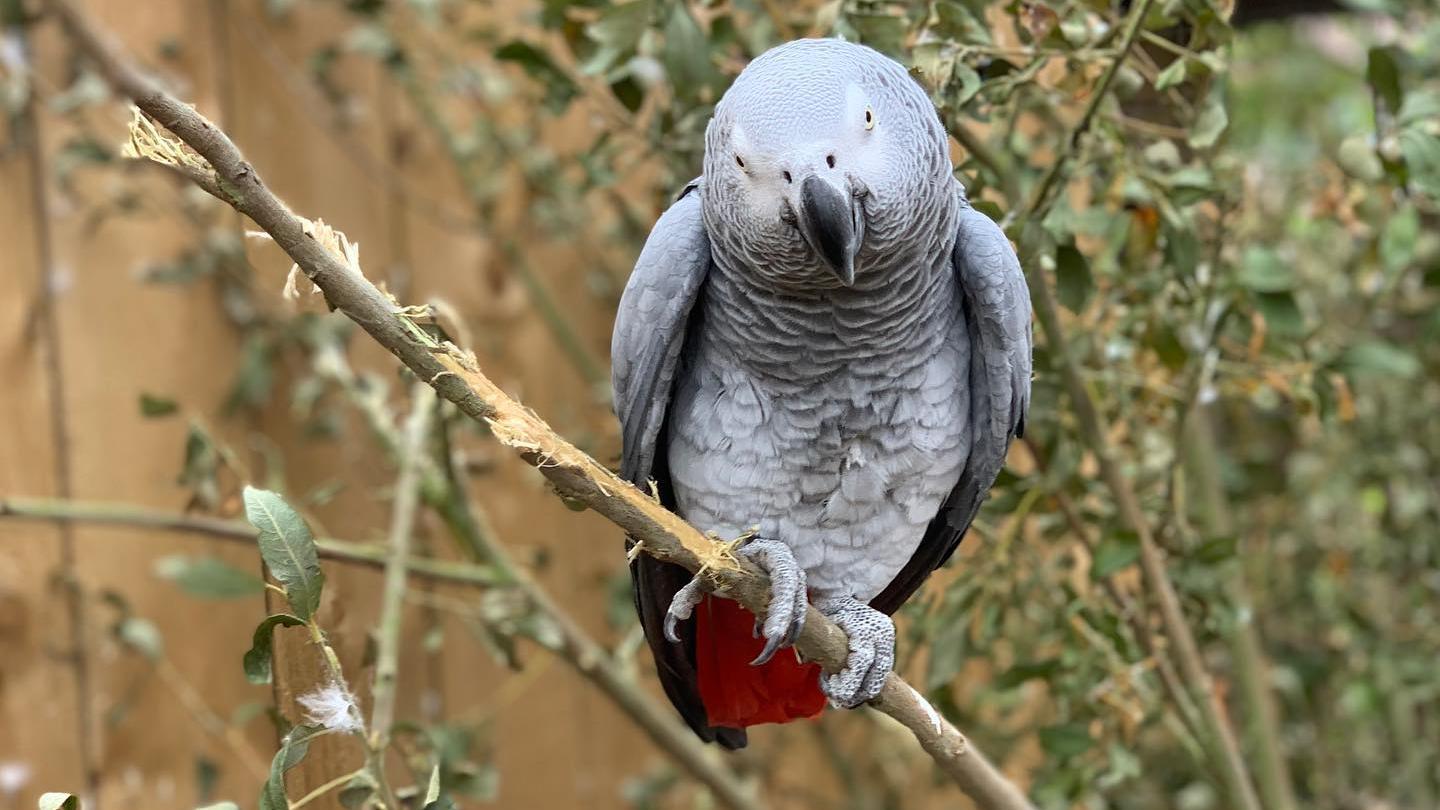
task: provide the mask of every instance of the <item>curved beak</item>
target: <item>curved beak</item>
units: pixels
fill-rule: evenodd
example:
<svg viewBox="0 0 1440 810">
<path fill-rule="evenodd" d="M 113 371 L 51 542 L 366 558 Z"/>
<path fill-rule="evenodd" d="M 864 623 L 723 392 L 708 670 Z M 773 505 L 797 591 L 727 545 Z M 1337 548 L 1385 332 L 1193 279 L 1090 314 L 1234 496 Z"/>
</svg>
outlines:
<svg viewBox="0 0 1440 810">
<path fill-rule="evenodd" d="M 815 175 L 809 175 L 801 183 L 798 223 L 799 230 L 806 241 L 826 263 L 844 285 L 852 286 L 855 276 L 855 261 L 863 239 L 864 222 L 855 195 L 845 188 L 837 187 Z"/>
</svg>

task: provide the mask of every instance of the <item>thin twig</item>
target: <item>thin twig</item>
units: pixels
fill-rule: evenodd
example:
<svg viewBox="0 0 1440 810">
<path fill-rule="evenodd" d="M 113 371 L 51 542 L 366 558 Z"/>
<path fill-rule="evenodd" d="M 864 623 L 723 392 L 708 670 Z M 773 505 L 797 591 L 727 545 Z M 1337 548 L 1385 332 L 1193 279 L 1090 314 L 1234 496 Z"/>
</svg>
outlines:
<svg viewBox="0 0 1440 810">
<path fill-rule="evenodd" d="M 985 143 L 960 119 L 959 113 L 957 110 L 946 123 L 947 130 L 972 158 L 993 175 L 1006 199 L 1007 203 L 1013 204 L 1018 202 L 1020 193 L 1015 172 L 1008 170 L 994 151 Z"/>
<path fill-rule="evenodd" d="M 587 505 L 637 539 L 646 553 L 697 572 L 704 566 L 707 583 L 762 617 L 769 602 L 769 579 L 748 561 L 717 565 L 715 546 L 706 536 L 565 440 L 481 373 L 472 356 L 457 349 L 427 344 L 377 288 L 307 232 L 306 222 L 291 212 L 268 188 L 231 140 L 193 108 L 176 99 L 143 74 L 67 0 L 49 0 L 75 43 L 94 59 L 110 84 L 208 161 L 222 181 L 223 200 L 251 218 L 293 259 L 324 294 L 329 305 L 351 319 L 465 414 L 491 427 L 493 433 L 545 476 L 563 496 Z M 1031 807 L 1025 796 L 897 674 L 891 673 L 873 705 L 908 728 L 941 768 L 985 810 Z M 845 667 L 848 647 L 846 636 L 833 622 L 811 607 L 796 649 L 831 673 Z"/>
<path fill-rule="evenodd" d="M 412 411 L 405 429 L 404 442 L 400 454 L 400 469 L 396 484 L 388 550 L 377 635 L 377 652 L 372 697 L 371 748 L 382 752 L 387 744 L 394 715 L 404 597 L 407 585 L 407 567 L 418 501 L 419 463 L 435 402 L 433 390 L 422 384 L 414 386 Z"/>
<path fill-rule="evenodd" d="M 434 391 L 427 386 L 418 383 L 414 386 L 412 410 L 406 425 L 400 453 L 400 467 L 396 484 L 377 634 L 377 649 L 372 696 L 373 700 L 369 743 L 372 774 L 383 791 L 388 792 L 384 761 L 394 717 L 404 603 L 408 578 L 406 569 L 419 499 L 420 461 L 435 402 Z"/>
<path fill-rule="evenodd" d="M 1243 565 L 1239 561 L 1227 586 L 1237 614 L 1231 640 L 1241 701 L 1246 710 L 1246 724 L 1259 788 L 1266 810 L 1295 810 L 1298 806 L 1280 737 L 1278 711 L 1270 685 L 1270 665 L 1265 655 Z M 1212 420 L 1212 406 L 1198 402 L 1188 422 L 1190 429 L 1177 446 L 1187 448 L 1196 468 L 1197 506 L 1206 534 L 1212 537 L 1224 537 L 1234 532 L 1230 521 L 1231 505 L 1222 485 Z"/>
<path fill-rule="evenodd" d="M 1120 46 L 1092 93 L 1090 100 L 1065 142 L 1060 145 L 1056 159 L 1040 182 L 1023 212 L 1017 214 L 1018 220 L 1027 224 L 1036 223 L 1049 208 L 1069 163 L 1080 150 L 1081 142 L 1109 91 L 1120 69 L 1133 47 L 1153 0 L 1141 0 L 1132 9 L 1125 25 Z"/>
<path fill-rule="evenodd" d="M 1150 594 L 1157 604 L 1168 639 L 1175 649 L 1181 675 L 1198 703 L 1210 739 L 1219 755 L 1217 765 L 1232 803 L 1242 810 L 1259 810 L 1260 805 L 1232 727 L 1202 659 L 1197 642 L 1183 614 L 1177 594 L 1167 572 L 1151 526 L 1130 483 L 1116 459 L 1099 416 L 1098 406 L 1086 386 L 1060 319 L 1051 284 L 1034 257 L 1028 255 L 1021 265 L 1030 268 L 1028 279 L 1035 310 L 1071 400 L 1083 439 L 1096 457 L 1103 478 L 1114 497 L 1122 519 L 1139 538 L 1141 568 Z M 1120 68 L 1133 47 L 1153 0 L 1141 0 L 1130 12 L 1115 60 L 1106 69 L 1081 117 L 1059 150 L 1059 154 L 1018 219 L 1027 231 L 1037 227 L 1049 209 L 1065 175 Z"/>
<path fill-rule="evenodd" d="M 241 730 L 216 714 L 205 701 L 203 697 L 168 658 L 161 657 L 155 665 L 156 674 L 164 681 L 202 730 L 222 740 L 231 750 L 253 777 L 262 781 L 268 776 L 268 764 L 258 753 Z"/>
<path fill-rule="evenodd" d="M 1149 614 L 1136 606 L 1130 597 L 1117 583 L 1115 574 L 1101 578 L 1102 587 L 1131 629 L 1144 652 L 1153 662 L 1167 696 L 1171 700 L 1182 729 L 1199 744 L 1203 746 L 1203 733 L 1194 703 L 1176 672 L 1168 651 L 1155 636 L 1149 624 Z M 1057 490 L 1051 494 L 1070 531 L 1094 558 L 1098 544 L 1086 528 L 1074 503 L 1065 492 Z M 1043 475 L 1048 470 L 1048 462 L 1035 442 L 1028 437 L 1022 440 L 1027 446 L 1039 472 Z"/>
<path fill-rule="evenodd" d="M 39 272 L 33 315 L 44 369 L 55 493 L 62 498 L 71 497 L 73 482 L 63 344 L 57 303 L 62 285 L 56 265 L 48 185 L 49 169 L 45 160 L 37 110 L 37 96 L 31 91 L 13 124 L 17 140 L 24 149 L 34 223 L 35 258 Z M 101 804 L 100 791 L 103 737 L 92 684 L 89 623 L 84 597 L 79 586 L 76 540 L 72 526 L 59 526 L 59 554 L 71 647 L 68 656 L 73 672 L 79 742 L 77 759 L 83 776 L 84 805 L 98 810 Z M 28 26 L 19 21 L 6 27 L 5 34 L 16 37 L 26 64 L 33 64 Z"/>
<path fill-rule="evenodd" d="M 340 775 L 315 788 L 303 797 L 289 804 L 289 810 L 297 810 L 364 773 L 363 769 Z"/>
<path fill-rule="evenodd" d="M 0 500 L 0 520 L 8 518 L 52 521 L 64 524 L 81 523 L 125 527 L 146 528 L 201 535 L 241 543 L 254 548 L 256 533 L 255 528 L 246 522 L 150 510 L 118 503 L 43 499 L 11 498 Z M 505 587 L 508 581 L 493 568 L 476 564 L 429 558 L 409 557 L 405 566 L 412 576 L 429 580 L 483 587 Z M 320 537 L 316 541 L 319 557 L 376 568 L 384 567 L 387 555 L 386 547 Z"/>
<path fill-rule="evenodd" d="M 524 259 L 513 235 L 494 234 L 507 261 L 507 267 L 520 281 L 539 315 L 564 354 L 592 390 L 603 385 L 608 379 L 595 357 L 544 283 Z M 479 153 L 465 148 L 456 132 L 449 124 L 413 66 L 407 64 L 392 68 L 391 73 L 396 77 L 425 124 L 440 141 L 481 221 L 488 222 L 494 212 L 487 188 L 487 181 L 477 160 Z M 503 138 L 495 138 L 492 143 L 508 158 Z"/>
</svg>

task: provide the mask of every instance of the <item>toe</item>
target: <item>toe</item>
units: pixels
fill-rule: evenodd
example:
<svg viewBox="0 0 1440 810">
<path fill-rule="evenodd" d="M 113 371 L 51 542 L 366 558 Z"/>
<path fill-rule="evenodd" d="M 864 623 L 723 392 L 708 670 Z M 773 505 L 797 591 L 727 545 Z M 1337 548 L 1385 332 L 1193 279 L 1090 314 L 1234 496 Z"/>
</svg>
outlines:
<svg viewBox="0 0 1440 810">
<path fill-rule="evenodd" d="M 876 657 L 874 646 L 865 640 L 852 637 L 850 641 L 850 649 L 845 668 L 839 672 L 826 677 L 824 690 L 833 705 L 839 708 L 854 708 L 865 701 L 864 688 L 868 676 L 874 666 Z"/>
<path fill-rule="evenodd" d="M 804 571 L 796 563 L 789 547 L 778 541 L 757 539 L 742 547 L 739 553 L 751 559 L 769 575 L 771 584 L 769 604 L 763 623 L 757 626 L 757 637 L 763 636 L 767 642 L 752 664 L 759 665 L 768 662 L 778 650 L 793 644 L 803 626 L 805 611 L 808 604 Z"/>
<path fill-rule="evenodd" d="M 849 649 L 845 668 L 839 672 L 822 678 L 822 689 L 835 707 L 854 708 L 875 698 L 883 688 L 895 661 L 895 627 L 888 617 L 853 599 L 832 599 L 819 602 L 821 612 L 832 618 L 847 636 Z"/>
<path fill-rule="evenodd" d="M 759 666 L 764 664 L 771 660 L 776 652 L 781 649 L 784 636 L 774 636 L 768 637 L 765 645 L 760 654 L 750 662 L 750 666 Z"/>
<path fill-rule="evenodd" d="M 693 579 L 675 593 L 667 610 L 663 625 L 663 631 L 666 639 L 673 643 L 680 643 L 681 639 L 678 634 L 678 622 L 690 619 L 697 604 L 703 599 L 704 594 L 699 579 Z"/>
</svg>

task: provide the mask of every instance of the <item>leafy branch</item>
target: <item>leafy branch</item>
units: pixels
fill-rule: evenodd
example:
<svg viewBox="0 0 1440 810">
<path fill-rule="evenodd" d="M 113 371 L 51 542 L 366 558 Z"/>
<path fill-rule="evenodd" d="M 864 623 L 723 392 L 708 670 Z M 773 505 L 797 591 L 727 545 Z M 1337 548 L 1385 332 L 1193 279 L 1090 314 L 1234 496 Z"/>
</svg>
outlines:
<svg viewBox="0 0 1440 810">
<path fill-rule="evenodd" d="M 1141 568 L 1152 598 L 1158 606 L 1166 636 L 1176 652 L 1180 672 L 1199 709 L 1216 764 L 1232 802 L 1243 810 L 1260 810 L 1250 774 L 1224 706 L 1216 692 L 1184 613 L 1149 521 L 1140 506 L 1135 490 L 1121 469 L 1107 436 L 1095 402 L 1069 349 L 1072 343 L 1061 322 L 1052 285 L 1039 265 L 1036 248 L 1040 224 L 1051 207 L 1070 165 L 1128 54 L 1132 49 L 1154 0 L 1142 0 L 1130 11 L 1115 58 L 1106 70 L 1057 157 L 1036 188 L 1027 206 L 1015 215 L 1024 228 L 1025 261 L 1034 309 L 1056 361 L 1079 423 L 1082 438 L 1091 449 L 1123 519 L 1138 538 Z"/>
<path fill-rule="evenodd" d="M 722 559 L 708 538 L 562 438 L 483 375 L 471 356 L 452 346 L 429 343 L 417 336 L 397 307 L 353 267 L 314 238 L 313 224 L 292 213 L 269 189 L 224 132 L 141 73 L 67 0 L 49 2 L 75 43 L 94 60 L 108 82 L 203 159 L 208 168 L 197 176 L 200 186 L 245 215 L 266 231 L 323 293 L 328 303 L 360 326 L 440 394 L 472 418 L 489 426 L 496 437 L 546 476 L 561 494 L 588 506 L 638 539 L 645 552 L 705 575 L 713 587 L 762 616 L 768 599 L 768 581 L 753 565 Z M 909 729 L 938 765 L 984 808 L 1026 808 L 1029 803 L 956 728 L 938 715 L 902 678 L 892 673 L 874 706 Z M 811 608 L 797 649 L 832 673 L 845 665 L 846 637 L 833 623 Z"/>
</svg>

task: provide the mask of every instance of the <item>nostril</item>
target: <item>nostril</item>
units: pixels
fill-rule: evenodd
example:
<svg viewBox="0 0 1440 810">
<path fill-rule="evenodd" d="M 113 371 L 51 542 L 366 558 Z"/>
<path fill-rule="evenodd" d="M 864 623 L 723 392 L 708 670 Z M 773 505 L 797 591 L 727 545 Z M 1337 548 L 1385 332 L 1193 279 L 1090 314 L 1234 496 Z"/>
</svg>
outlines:
<svg viewBox="0 0 1440 810">
<path fill-rule="evenodd" d="M 835 168 L 836 162 L 835 155 L 831 154 L 826 156 L 826 160 L 828 167 L 832 169 Z"/>
<path fill-rule="evenodd" d="M 791 173 L 787 170 L 781 172 L 784 179 L 787 183 L 792 183 L 792 177 Z"/>
</svg>

